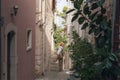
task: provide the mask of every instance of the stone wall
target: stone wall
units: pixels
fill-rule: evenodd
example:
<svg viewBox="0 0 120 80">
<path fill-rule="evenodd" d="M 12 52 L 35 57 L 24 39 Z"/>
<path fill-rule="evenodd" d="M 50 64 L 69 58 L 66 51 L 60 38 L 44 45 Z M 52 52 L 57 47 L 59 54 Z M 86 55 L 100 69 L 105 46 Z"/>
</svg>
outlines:
<svg viewBox="0 0 120 80">
<path fill-rule="evenodd" d="M 49 60 L 51 52 L 52 54 L 52 50 L 53 44 L 52 46 L 53 38 L 52 29 L 52 25 L 53 21 L 52 23 L 53 18 L 52 3 L 53 5 L 52 0 L 46 1 L 48 0 L 41 1 L 43 0 L 37 0 L 35 1 L 40 1 L 38 5 L 38 8 L 36 10 L 36 57 L 35 55 L 36 59 L 35 57 L 36 61 L 35 59 L 36 64 L 35 62 L 36 77 L 39 76 L 47 70 L 48 70 L 49 64 Z"/>
</svg>

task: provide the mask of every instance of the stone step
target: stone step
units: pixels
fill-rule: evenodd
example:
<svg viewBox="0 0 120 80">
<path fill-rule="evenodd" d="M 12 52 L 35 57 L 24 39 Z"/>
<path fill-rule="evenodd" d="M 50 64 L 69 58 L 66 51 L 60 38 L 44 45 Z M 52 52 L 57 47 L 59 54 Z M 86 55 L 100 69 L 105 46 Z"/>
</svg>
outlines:
<svg viewBox="0 0 120 80">
<path fill-rule="evenodd" d="M 50 62 L 49 66 L 50 65 L 58 66 L 59 64 L 54 62 Z"/>
<path fill-rule="evenodd" d="M 51 68 L 55 67 L 53 68 L 58 68 L 60 66 L 57 64 L 50 64 L 49 67 Z"/>
<path fill-rule="evenodd" d="M 59 64 L 55 62 L 50 62 L 50 64 L 48 65 L 53 66 L 59 66 Z"/>
<path fill-rule="evenodd" d="M 56 63 L 56 59 L 57 55 L 55 53 L 53 56 L 52 54 L 49 60 L 50 60 L 49 66 L 49 70 L 52 71 L 59 71 L 59 65 L 60 64 Z"/>
<path fill-rule="evenodd" d="M 50 59 L 50 62 L 55 62 L 56 60 L 56 58 L 52 59 Z"/>
<path fill-rule="evenodd" d="M 52 66 L 48 69 L 51 71 L 58 71 L 59 69 L 59 67 L 57 66 Z"/>
<path fill-rule="evenodd" d="M 57 64 L 50 64 L 49 67 L 50 70 L 54 71 L 58 71 L 59 69 L 59 65 Z"/>
<path fill-rule="evenodd" d="M 58 69 L 52 68 L 50 68 L 50 71 L 56 71 L 54 72 L 59 71 L 59 67 Z"/>
</svg>

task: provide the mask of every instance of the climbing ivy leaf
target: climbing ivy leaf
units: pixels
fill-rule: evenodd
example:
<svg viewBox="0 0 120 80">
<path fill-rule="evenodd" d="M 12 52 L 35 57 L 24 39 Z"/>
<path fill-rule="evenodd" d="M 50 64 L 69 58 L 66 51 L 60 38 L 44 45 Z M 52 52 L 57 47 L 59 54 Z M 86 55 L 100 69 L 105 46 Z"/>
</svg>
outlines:
<svg viewBox="0 0 120 80">
<path fill-rule="evenodd" d="M 79 5 L 81 5 L 83 2 L 83 0 L 77 0 L 79 1 Z"/>
<path fill-rule="evenodd" d="M 71 21 L 71 22 L 75 21 L 78 17 L 80 15 L 77 14 L 75 15 L 74 15 Z"/>
<path fill-rule="evenodd" d="M 96 15 L 97 15 L 98 11 L 94 13 L 89 16 L 89 17 L 92 21 Z"/>
<path fill-rule="evenodd" d="M 99 29 L 95 29 L 94 34 L 96 36 L 102 31 L 98 28 Z"/>
<path fill-rule="evenodd" d="M 85 15 L 88 14 L 89 14 L 90 10 L 89 12 L 89 7 L 88 6 L 84 6 L 84 10 L 83 11 Z"/>
<path fill-rule="evenodd" d="M 84 23 L 81 29 L 82 30 L 87 28 L 88 27 L 88 23 Z"/>
<path fill-rule="evenodd" d="M 80 15 L 81 14 L 81 10 L 77 10 L 77 12 L 73 14 L 76 15 Z"/>
<path fill-rule="evenodd" d="M 95 25 L 91 23 L 90 26 L 90 28 L 95 28 L 96 26 Z"/>
<path fill-rule="evenodd" d="M 100 23 L 100 27 L 104 30 L 108 29 L 107 28 L 107 21 L 105 19 Z"/>
<path fill-rule="evenodd" d="M 106 0 L 101 0 L 97 2 L 97 4 L 99 7 L 103 5 L 105 1 Z"/>
<path fill-rule="evenodd" d="M 93 33 L 93 29 L 91 28 L 88 33 L 89 34 Z"/>
<path fill-rule="evenodd" d="M 99 47 L 103 47 L 104 46 L 106 41 L 105 36 L 101 36 L 98 41 Z"/>
<path fill-rule="evenodd" d="M 76 1 L 74 2 L 74 6 L 76 9 L 80 9 L 80 6 L 78 1 Z"/>
<path fill-rule="evenodd" d="M 96 24 L 100 24 L 101 23 L 103 19 L 103 15 L 98 15 L 96 20 L 95 21 Z"/>
<path fill-rule="evenodd" d="M 76 9 L 70 9 L 70 10 L 65 13 L 67 14 L 74 11 Z"/>
<path fill-rule="evenodd" d="M 101 13 L 104 14 L 106 13 L 106 9 L 105 8 L 101 8 Z"/>
<path fill-rule="evenodd" d="M 98 7 L 97 3 L 93 3 L 91 9 L 91 10 L 95 10 L 94 9 L 98 8 Z"/>
<path fill-rule="evenodd" d="M 78 21 L 79 24 L 82 24 L 84 22 L 85 18 L 84 17 L 80 17 Z"/>
</svg>

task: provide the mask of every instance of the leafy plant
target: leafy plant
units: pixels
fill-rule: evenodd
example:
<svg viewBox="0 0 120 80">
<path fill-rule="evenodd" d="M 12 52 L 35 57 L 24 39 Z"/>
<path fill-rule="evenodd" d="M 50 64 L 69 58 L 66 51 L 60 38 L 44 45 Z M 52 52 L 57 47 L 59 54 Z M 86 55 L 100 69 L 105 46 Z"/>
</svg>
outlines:
<svg viewBox="0 0 120 80">
<path fill-rule="evenodd" d="M 70 48 L 71 50 L 72 48 L 72 52 L 73 52 L 70 56 L 73 62 L 73 70 L 74 68 L 76 72 L 79 73 L 79 74 L 81 78 L 81 80 L 90 80 L 88 79 L 95 80 L 93 78 L 95 74 L 96 76 L 96 72 L 94 63 L 98 60 L 98 56 L 95 54 L 94 54 L 93 50 L 92 45 L 85 40 L 82 40 L 79 36 L 74 30 L 73 32 L 73 43 L 71 43 Z"/>
<path fill-rule="evenodd" d="M 67 43 L 67 37 L 65 33 L 64 34 L 64 29 L 62 28 L 58 28 L 58 26 L 54 32 L 53 38 L 54 38 L 55 47 L 56 51 L 58 47 L 61 42 Z"/>
<path fill-rule="evenodd" d="M 66 15 L 67 17 L 66 13 L 68 9 L 68 7 L 66 6 L 64 6 L 62 12 L 60 12 L 56 11 L 57 15 L 58 16 L 65 20 L 66 20 Z"/>
<path fill-rule="evenodd" d="M 86 58 L 84 62 L 85 65 L 83 67 L 81 71 L 79 71 L 81 76 L 81 80 L 117 80 L 117 78 L 119 74 L 120 69 L 118 63 L 118 56 L 114 53 L 112 53 L 111 46 L 111 36 L 112 32 L 111 23 L 111 19 L 106 15 L 107 13 L 106 8 L 103 6 L 105 2 L 105 0 L 85 0 L 87 1 L 81 0 L 71 0 L 74 6 L 74 9 L 69 10 L 67 13 L 67 14 L 74 11 L 73 17 L 71 21 L 74 22 L 72 21 L 78 20 L 78 22 L 80 25 L 83 24 L 82 28 L 80 29 L 85 30 L 87 28 L 89 28 L 88 34 L 89 34 L 93 33 L 95 38 L 95 51 L 93 56 L 93 54 L 89 57 L 87 57 L 89 55 L 85 55 L 86 57 Z M 74 53 L 78 58 L 79 51 L 76 50 L 80 50 L 80 47 L 76 47 L 75 50 L 73 46 L 73 55 Z M 78 67 L 82 65 L 79 64 L 81 64 L 79 60 L 75 61 L 74 65 L 79 63 Z M 87 52 L 83 54 L 81 53 L 82 55 L 87 54 Z M 89 62 L 87 63 L 86 64 L 86 59 Z M 95 62 L 92 59 L 93 59 L 97 60 Z M 79 46 L 77 45 L 73 44 L 75 45 L 74 46 Z M 82 44 L 77 43 L 80 45 Z M 99 77 L 96 76 L 100 75 L 99 76 Z M 92 64 L 89 63 L 91 62 Z M 79 42 L 79 39 L 78 40 Z"/>
</svg>

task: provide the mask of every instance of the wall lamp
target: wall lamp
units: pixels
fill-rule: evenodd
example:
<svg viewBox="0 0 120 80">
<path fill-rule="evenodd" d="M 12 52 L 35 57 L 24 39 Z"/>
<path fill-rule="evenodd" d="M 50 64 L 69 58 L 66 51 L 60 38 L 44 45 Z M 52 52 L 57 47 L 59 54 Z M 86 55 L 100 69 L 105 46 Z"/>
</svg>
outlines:
<svg viewBox="0 0 120 80">
<path fill-rule="evenodd" d="M 19 9 L 18 5 L 14 5 L 12 8 L 11 12 L 11 16 L 16 16 L 18 11 L 18 7 Z"/>
</svg>

